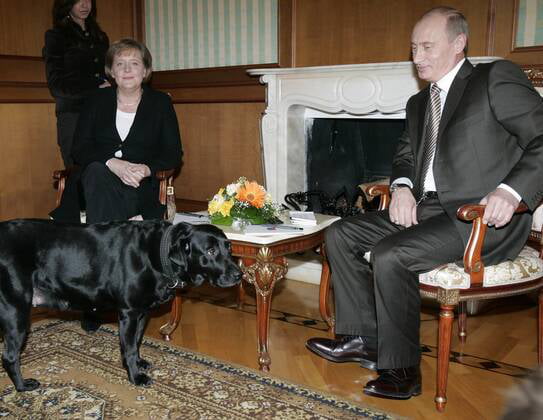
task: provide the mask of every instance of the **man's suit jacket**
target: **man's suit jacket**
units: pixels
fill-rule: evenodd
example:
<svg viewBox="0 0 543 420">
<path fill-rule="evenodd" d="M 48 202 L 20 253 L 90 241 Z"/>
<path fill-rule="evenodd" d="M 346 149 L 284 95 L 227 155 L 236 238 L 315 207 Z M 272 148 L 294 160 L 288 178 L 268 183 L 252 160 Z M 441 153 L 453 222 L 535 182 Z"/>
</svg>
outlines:
<svg viewBox="0 0 543 420">
<path fill-rule="evenodd" d="M 145 208 L 141 210 L 145 218 L 160 218 L 164 211 L 158 200 L 158 181 L 154 176 L 157 171 L 176 168 L 181 165 L 182 149 L 177 119 L 170 97 L 164 93 L 156 91 L 148 87 L 144 87 L 142 98 L 137 110 L 134 121 L 126 138 L 123 143 L 117 131 L 116 124 L 117 96 L 115 87 L 100 89 L 85 102 L 81 112 L 75 134 L 72 155 L 80 169 L 70 176 L 70 188 L 67 186 L 60 206 L 50 214 L 55 220 L 66 221 L 79 221 L 79 202 L 77 189 L 78 179 L 86 166 L 93 162 L 105 162 L 113 157 L 117 149 L 122 151 L 121 159 L 134 163 L 146 164 L 151 169 L 151 176 L 143 180 L 139 188 L 144 196 Z"/>
<path fill-rule="evenodd" d="M 467 59 L 458 72 L 448 93 L 442 115 L 433 167 L 438 196 L 443 208 L 454 222 L 462 238 L 467 242 L 472 225 L 457 220 L 456 211 L 462 204 L 477 203 L 501 183 L 507 184 L 520 194 L 524 201 L 532 211 L 543 197 L 543 101 L 521 70 L 511 62 L 502 60 L 473 67 Z M 429 86 L 408 100 L 406 112 L 406 130 L 399 142 L 394 160 L 391 179 L 407 177 L 413 181 L 417 195 L 420 191 L 426 108 L 429 100 Z M 483 255 L 485 263 L 492 264 L 516 257 L 526 240 L 530 230 L 531 214 L 514 215 L 509 224 L 500 229 L 488 228 Z"/>
</svg>

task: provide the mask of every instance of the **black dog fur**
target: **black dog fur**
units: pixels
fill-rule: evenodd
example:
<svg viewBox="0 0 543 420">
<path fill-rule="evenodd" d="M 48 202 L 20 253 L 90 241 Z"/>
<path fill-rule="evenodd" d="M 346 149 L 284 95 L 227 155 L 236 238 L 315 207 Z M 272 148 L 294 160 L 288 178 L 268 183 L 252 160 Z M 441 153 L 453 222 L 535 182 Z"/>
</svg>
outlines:
<svg viewBox="0 0 543 420">
<path fill-rule="evenodd" d="M 153 380 L 143 372 L 151 365 L 138 354 L 149 311 L 173 298 L 176 289 L 185 283 L 198 286 L 206 280 L 218 287 L 233 286 L 241 281 L 241 271 L 232 258 L 230 244 L 221 230 L 211 225 L 170 224 L 164 221 L 114 222 L 89 225 L 58 223 L 46 220 L 14 220 L 0 223 L 0 328 L 4 336 L 3 366 L 18 391 L 28 391 L 39 387 L 39 382 L 33 378 L 23 379 L 20 368 L 20 352 L 25 342 L 29 327 L 32 306 L 44 306 L 62 310 L 101 311 L 118 310 L 121 356 L 130 381 L 136 385 L 149 385 Z"/>
</svg>

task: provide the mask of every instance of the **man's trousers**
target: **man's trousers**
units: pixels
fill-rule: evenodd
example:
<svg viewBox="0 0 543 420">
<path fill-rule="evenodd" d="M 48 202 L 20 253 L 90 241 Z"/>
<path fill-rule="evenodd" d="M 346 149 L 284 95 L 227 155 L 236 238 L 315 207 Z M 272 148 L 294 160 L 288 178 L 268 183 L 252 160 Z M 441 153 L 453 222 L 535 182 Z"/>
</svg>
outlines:
<svg viewBox="0 0 543 420">
<path fill-rule="evenodd" d="M 327 229 L 325 237 L 326 251 L 330 266 L 335 298 L 336 334 L 355 335 L 377 338 L 378 348 L 378 369 L 411 367 L 420 364 L 420 295 L 418 281 L 418 274 L 429 271 L 442 264 L 461 260 L 465 246 L 452 221 L 444 211 L 437 199 L 429 199 L 419 204 L 417 211 L 418 224 L 407 228 L 390 223 L 388 210 L 368 213 L 340 220 Z M 371 252 L 370 264 L 363 258 L 367 252 Z"/>
</svg>

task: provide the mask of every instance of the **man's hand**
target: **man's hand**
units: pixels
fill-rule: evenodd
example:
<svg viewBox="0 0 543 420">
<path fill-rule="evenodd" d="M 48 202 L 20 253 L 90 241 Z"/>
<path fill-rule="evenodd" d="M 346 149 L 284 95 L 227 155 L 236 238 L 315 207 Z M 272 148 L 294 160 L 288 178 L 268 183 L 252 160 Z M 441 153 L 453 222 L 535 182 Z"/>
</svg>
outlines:
<svg viewBox="0 0 543 420">
<path fill-rule="evenodd" d="M 139 187 L 141 180 L 146 177 L 150 175 L 150 170 L 148 166 L 143 164 L 136 164 L 116 158 L 111 158 L 107 163 L 108 168 L 126 185 L 136 188 Z"/>
<path fill-rule="evenodd" d="M 390 222 L 409 228 L 407 227 L 418 224 L 416 210 L 416 201 L 412 193 L 410 188 L 404 187 L 396 190 L 392 193 L 391 202 L 389 209 Z"/>
<path fill-rule="evenodd" d="M 498 188 L 481 199 L 480 204 L 486 205 L 485 211 L 483 217 L 483 223 L 499 228 L 509 223 L 515 211 L 519 204 L 519 201 L 508 191 L 502 188 Z"/>
</svg>

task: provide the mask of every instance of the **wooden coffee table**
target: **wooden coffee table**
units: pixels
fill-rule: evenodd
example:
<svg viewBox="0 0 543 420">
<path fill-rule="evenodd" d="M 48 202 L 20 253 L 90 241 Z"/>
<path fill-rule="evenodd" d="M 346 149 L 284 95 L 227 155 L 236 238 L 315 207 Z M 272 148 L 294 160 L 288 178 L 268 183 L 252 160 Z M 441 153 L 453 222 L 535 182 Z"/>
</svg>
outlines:
<svg viewBox="0 0 543 420">
<path fill-rule="evenodd" d="M 324 243 L 324 229 L 340 217 L 316 214 L 318 224 L 314 226 L 306 226 L 300 233 L 292 234 L 276 234 L 268 236 L 262 236 L 250 235 L 237 232 L 228 227 L 222 228 L 232 245 L 232 254 L 240 259 L 240 266 L 244 274 L 244 280 L 255 286 L 256 302 L 256 322 L 258 345 L 258 361 L 260 370 L 269 371 L 271 359 L 268 349 L 269 323 L 272 296 L 275 284 L 286 276 L 288 269 L 286 255 L 301 252 L 319 247 Z M 245 294 L 242 281 L 240 288 L 239 302 L 243 302 Z M 328 268 L 326 264 L 323 268 L 323 275 Z"/>
<path fill-rule="evenodd" d="M 246 283 L 254 285 L 256 293 L 256 323 L 258 346 L 258 361 L 260 370 L 269 371 L 271 359 L 268 349 L 269 321 L 272 297 L 275 284 L 286 276 L 288 269 L 286 257 L 291 254 L 321 247 L 324 241 L 324 230 L 335 221 L 340 217 L 316 214 L 317 226 L 304 226 L 304 230 L 294 233 L 260 236 L 236 232 L 230 227 L 219 226 L 224 232 L 232 245 L 232 254 L 239 259 Z M 172 304 L 169 321 L 160 328 L 160 332 L 167 341 L 178 326 L 181 314 L 181 296 L 178 292 Z M 239 306 L 243 304 L 245 293 L 242 282 L 239 288 Z M 324 259 L 321 277 L 327 275 L 328 265 Z M 191 220 L 178 220 L 187 222 Z"/>
</svg>

